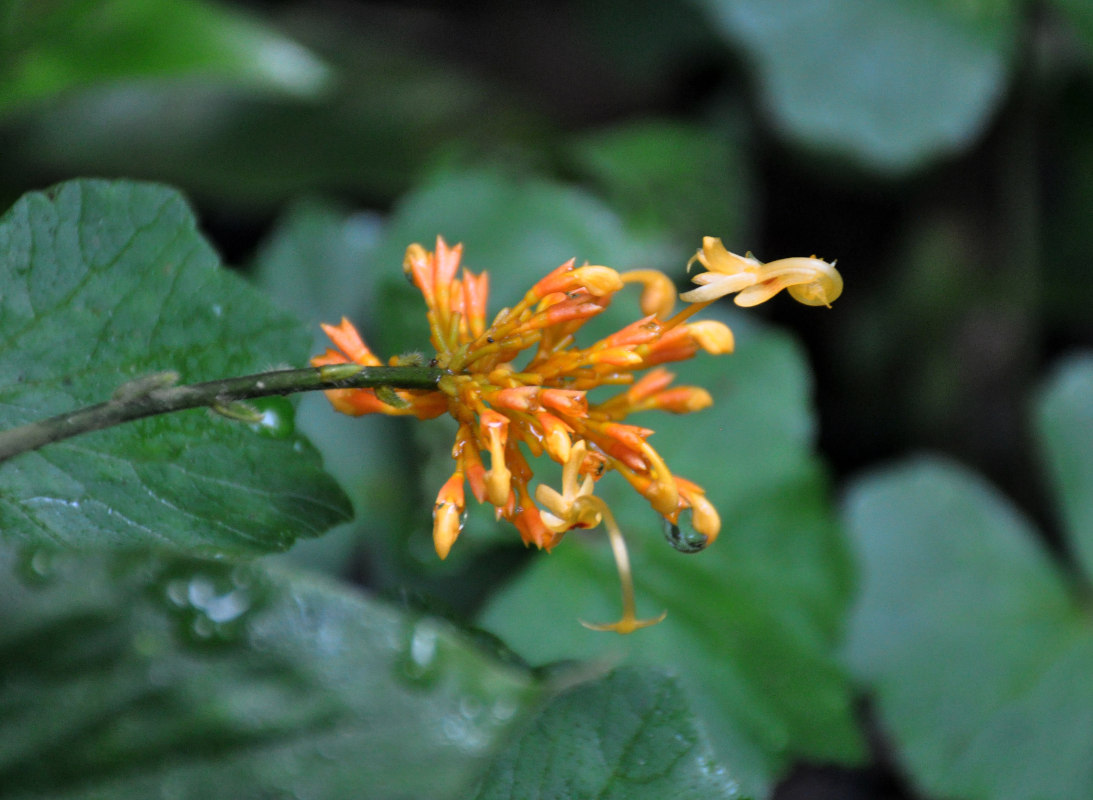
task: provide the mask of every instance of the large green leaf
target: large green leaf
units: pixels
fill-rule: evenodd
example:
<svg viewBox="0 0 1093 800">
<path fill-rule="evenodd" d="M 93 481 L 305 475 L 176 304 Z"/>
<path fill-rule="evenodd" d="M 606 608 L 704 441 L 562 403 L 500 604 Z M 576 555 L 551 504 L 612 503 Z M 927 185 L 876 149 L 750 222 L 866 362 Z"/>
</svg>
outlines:
<svg viewBox="0 0 1093 800">
<path fill-rule="evenodd" d="M 295 320 L 275 308 L 242 280 L 220 268 L 215 254 L 196 230 L 193 215 L 176 192 L 156 185 L 78 181 L 24 197 L 0 222 L 0 338 L 0 427 L 8 428 L 110 398 L 119 385 L 149 373 L 175 369 L 184 383 L 220 378 L 305 362 L 310 338 Z M 291 431 L 291 405 L 278 404 L 278 424 L 249 426 L 197 410 L 151 418 L 60 442 L 0 464 L 0 528 L 5 539 L 77 545 L 171 544 L 192 551 L 253 553 L 287 548 L 296 537 L 315 535 L 348 516 L 347 499 L 321 468 L 314 449 Z"/>
<path fill-rule="evenodd" d="M 355 321 L 367 341 L 376 327 L 374 293 L 385 266 L 374 263 L 374 251 L 384 229 L 377 214 L 352 212 L 326 202 L 310 200 L 294 204 L 279 222 L 269 240 L 260 249 L 254 265 L 254 278 L 273 298 L 313 325 L 312 353 L 322 353 L 331 343 L 318 323 L 336 323 L 344 316 Z M 335 413 L 322 393 L 311 393 L 301 397 L 296 417 L 297 428 L 322 452 L 324 466 L 345 489 L 356 507 L 355 520 L 321 537 L 299 543 L 285 557 L 333 573 L 346 572 L 356 550 L 359 536 L 403 529 L 412 514 L 427 520 L 429 515 L 420 515 L 421 505 L 398 488 L 410 467 L 400 458 L 411 430 L 400 421 L 377 415 L 366 420 Z M 399 264 L 390 264 L 387 271 L 393 275 L 399 272 Z"/>
<path fill-rule="evenodd" d="M 1087 582 L 1093 581 L 1093 354 L 1088 353 L 1063 362 L 1037 404 L 1038 431 L 1044 445 L 1047 464 L 1058 494 L 1062 519 L 1073 555 L 1080 566 Z"/>
<path fill-rule="evenodd" d="M 604 800 L 727 800 L 740 797 L 733 778 L 718 767 L 704 733 L 696 725 L 686 699 L 676 680 L 653 670 L 622 669 L 594 682 L 580 685 L 553 699 L 493 762 L 475 797 L 479 800 L 555 800 L 561 798 L 600 798 Z"/>
<path fill-rule="evenodd" d="M 3 16 L 0 38 L 6 55 L 0 68 L 0 112 L 68 90 L 101 82 L 145 78 L 190 76 L 224 79 L 311 95 L 327 82 L 327 69 L 306 49 L 245 15 L 203 0 L 174 0 L 153 4 L 140 0 L 102 0 L 88 3 L 81 0 L 65 0 L 37 3 L 6 0 L 0 6 Z"/>
<path fill-rule="evenodd" d="M 1093 777 L 1087 746 L 1093 734 L 1093 644 L 1088 611 L 1036 540 L 1030 524 L 995 490 L 962 468 L 932 459 L 919 459 L 858 481 L 847 499 L 846 515 L 864 573 L 849 647 L 850 662 L 875 694 L 877 710 L 907 771 L 926 795 L 967 800 L 1015 800 L 1033 797 L 1054 800 L 1087 796 Z M 1093 450 L 1084 450 L 1084 461 L 1093 460 Z"/>
<path fill-rule="evenodd" d="M 991 0 L 979 3 L 946 3 L 935 0 L 896 0 L 876 3 L 857 0 L 699 0 L 719 27 L 754 63 L 764 105 L 776 125 L 788 136 L 813 148 L 843 156 L 882 171 L 905 171 L 966 147 L 983 129 L 1005 92 L 1020 21 L 1019 0 Z"/>
<path fill-rule="evenodd" d="M 452 147 L 454 134 L 476 142 L 540 131 L 525 124 L 526 109 L 478 75 L 454 66 L 415 37 L 405 44 L 389 27 L 369 25 L 365 16 L 326 12 L 316 4 L 291 5 L 291 28 L 329 61 L 339 80 L 319 98 L 253 91 L 223 82 L 146 82 L 98 86 L 38 109 L 5 132 L 9 175 L 25 182 L 40 174 L 90 174 L 148 178 L 177 185 L 196 196 L 255 212 L 271 213 L 305 193 L 324 191 L 388 202 L 413 186 L 440 148 Z"/>
<path fill-rule="evenodd" d="M 581 171 L 585 171 L 635 229 L 669 234 L 691 246 L 697 245 L 703 235 L 715 235 L 730 242 L 739 240 L 744 224 L 746 200 L 751 178 L 739 141 L 742 137 L 729 137 L 714 129 L 667 120 L 644 120 L 577 136 L 568 150 Z"/>
<path fill-rule="evenodd" d="M 136 553 L 109 556 L 35 549 L 16 559 L 8 549 L 0 553 L 0 748 L 0 785 L 7 800 L 174 797 L 249 800 L 276 798 L 400 800 L 463 798 L 522 713 L 541 691 L 525 669 L 478 646 L 443 621 L 398 609 L 302 575 L 228 563 Z"/>
<path fill-rule="evenodd" d="M 1054 0 L 1048 5 L 1055 8 L 1060 14 L 1068 19 L 1081 44 L 1082 50 L 1087 62 L 1093 61 L 1093 5 L 1083 0 Z"/>
<path fill-rule="evenodd" d="M 674 472 L 703 484 L 724 518 L 721 536 L 710 549 L 694 556 L 678 553 L 661 540 L 662 521 L 629 487 L 607 475 L 597 491 L 611 505 L 630 542 L 640 614 L 648 616 L 667 610 L 665 622 L 625 638 L 582 630 L 576 620 L 608 621 L 618 614 L 618 588 L 612 559 L 598 534 L 575 533 L 494 597 L 481 620 L 529 660 L 544 661 L 568 657 L 626 657 L 636 662 L 668 665 L 679 674 L 692 705 L 705 718 L 717 756 L 749 792 L 761 794 L 794 758 L 847 761 L 859 755 L 859 744 L 849 688 L 833 652 L 849 591 L 848 563 L 829 505 L 824 474 L 811 453 L 812 425 L 806 367 L 798 349 L 786 335 L 737 326 L 737 353 L 679 366 L 681 381 L 707 386 L 716 400 L 713 409 L 682 417 L 652 414 L 635 420 L 658 431 L 650 438 Z"/>
</svg>

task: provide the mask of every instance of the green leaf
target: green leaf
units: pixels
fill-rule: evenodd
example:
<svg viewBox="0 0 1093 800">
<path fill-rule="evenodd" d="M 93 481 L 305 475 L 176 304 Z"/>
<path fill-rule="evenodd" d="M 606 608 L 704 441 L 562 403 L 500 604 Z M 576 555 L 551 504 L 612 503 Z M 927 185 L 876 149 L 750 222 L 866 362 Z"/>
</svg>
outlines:
<svg viewBox="0 0 1093 800">
<path fill-rule="evenodd" d="M 583 684 L 552 699 L 539 715 L 515 737 L 493 763 L 475 797 L 479 800 L 549 800 L 555 798 L 596 798 L 620 800 L 709 800 L 739 798 L 737 784 L 718 766 L 703 732 L 696 725 L 677 680 L 652 670 L 621 669 L 596 682 Z"/>
<path fill-rule="evenodd" d="M 141 553 L 110 556 L 36 549 L 17 561 L 9 551 L 0 554 L 0 675 L 0 705 L 5 711 L 0 731 L 0 784 L 10 800 L 171 797 L 389 799 L 462 798 L 540 690 L 526 670 L 480 647 L 443 621 L 408 612 L 304 576 L 280 570 Z"/>
<path fill-rule="evenodd" d="M 1068 360 L 1059 367 L 1037 403 L 1037 424 L 1039 436 L 1044 446 L 1047 464 L 1057 492 L 1067 536 L 1074 556 L 1083 571 L 1086 581 L 1093 582 L 1093 354 L 1087 353 Z"/>
<path fill-rule="evenodd" d="M 574 533 L 494 597 L 480 621 L 535 663 L 563 658 L 627 657 L 634 662 L 668 666 L 678 673 L 692 705 L 704 717 L 718 758 L 749 793 L 762 794 L 794 759 L 846 761 L 861 755 L 850 690 L 833 651 L 849 594 L 848 563 L 831 513 L 824 474 L 812 455 L 812 430 L 807 373 L 800 351 L 785 335 L 735 324 L 738 342 L 734 355 L 678 365 L 679 383 L 703 385 L 716 398 L 714 408 L 681 417 L 650 414 L 633 420 L 657 431 L 650 439 L 674 473 L 702 484 L 722 516 L 722 533 L 715 544 L 696 556 L 678 553 L 662 540 L 663 520 L 616 475 L 605 476 L 596 492 L 612 507 L 631 548 L 640 616 L 668 612 L 665 622 L 624 638 L 582 630 L 576 621 L 607 622 L 619 615 L 618 580 L 601 532 Z"/>
<path fill-rule="evenodd" d="M 8 428 L 109 399 L 119 385 L 164 369 L 178 372 L 183 383 L 229 377 L 306 361 L 308 337 L 298 324 L 236 276 L 221 269 L 213 251 L 196 230 L 193 215 L 177 192 L 160 186 L 122 182 L 76 181 L 24 197 L 0 221 L 0 338 L 0 428 Z M 296 537 L 315 535 L 349 515 L 345 495 L 322 470 L 315 450 L 279 419 L 292 411 L 282 404 L 269 425 L 249 425 L 197 410 L 150 418 L 60 442 L 0 464 L 0 528 L 5 539 L 82 546 L 168 545 L 213 553 L 256 553 L 287 548 Z"/>
<path fill-rule="evenodd" d="M 1079 37 L 1087 62 L 1093 61 L 1093 6 L 1083 0 L 1051 0 L 1048 5 L 1055 8 L 1060 14 L 1068 19 L 1074 31 Z"/>
<path fill-rule="evenodd" d="M 991 0 L 981 3 L 946 3 L 935 0 L 902 0 L 869 4 L 854 0 L 700 0 L 717 26 L 754 63 L 762 100 L 773 121 L 786 136 L 814 149 L 845 157 L 882 172 L 904 172 L 963 149 L 981 133 L 1004 94 L 1014 54 L 1022 7 L 1018 0 Z"/>
<path fill-rule="evenodd" d="M 737 143 L 720 132 L 667 120 L 645 120 L 579 136 L 569 148 L 579 168 L 588 173 L 614 206 L 622 212 L 635 230 L 668 233 L 690 245 L 697 246 L 703 235 L 715 235 L 730 242 L 738 239 L 743 229 L 747 194 L 752 180 Z"/>
<path fill-rule="evenodd" d="M 372 259 L 383 228 L 378 216 L 370 213 L 350 212 L 323 201 L 309 200 L 295 203 L 280 220 L 269 240 L 260 248 L 253 269 L 255 281 L 276 301 L 308 322 L 312 330 L 311 354 L 322 353 L 331 345 L 319 322 L 337 323 L 344 316 L 356 320 L 366 339 L 371 329 L 374 287 L 380 272 Z M 400 472 L 395 466 L 408 433 L 390 418 L 363 420 L 335 413 L 322 393 L 309 393 L 300 397 L 296 418 L 298 429 L 322 452 L 324 466 L 346 490 L 356 507 L 356 520 L 315 539 L 300 542 L 285 557 L 334 574 L 348 571 L 362 529 L 390 529 L 403 526 L 405 514 L 418 512 L 419 507 L 398 491 Z"/>
<path fill-rule="evenodd" d="M 453 146 L 453 132 L 474 143 L 540 129 L 522 121 L 528 114 L 522 105 L 477 74 L 457 67 L 413 37 L 404 44 L 385 26 L 371 26 L 354 14 L 326 13 L 316 3 L 291 6 L 292 27 L 323 53 L 338 77 L 335 87 L 318 98 L 250 91 L 232 85 L 196 81 L 127 83 L 120 86 L 100 86 L 45 106 L 5 132 L 6 159 L 24 185 L 40 174 L 105 174 L 147 178 L 179 185 L 190 194 L 255 213 L 275 213 L 301 195 L 319 191 L 369 198 L 385 205 L 414 186 L 439 151 Z"/>
<path fill-rule="evenodd" d="M 1093 734 L 1093 642 L 1087 613 L 1063 581 L 1060 571 L 1036 542 L 1030 525 L 1007 501 L 975 475 L 949 463 L 925 457 L 860 480 L 853 485 L 846 504 L 846 517 L 862 568 L 861 592 L 853 619 L 848 659 L 874 692 L 878 711 L 900 758 L 923 794 L 974 800 L 1062 799 L 1084 796 L 1093 782 L 1087 744 Z"/>
<path fill-rule="evenodd" d="M 377 254 L 377 262 L 385 271 L 400 268 L 407 244 L 419 241 L 430 249 L 439 234 L 451 244 L 462 242 L 465 247 L 464 263 L 473 270 L 489 269 L 492 309 L 514 302 L 539 278 L 569 258 L 623 268 L 654 262 L 662 255 L 655 240 L 636 237 L 626 230 L 616 211 L 581 188 L 534 175 L 494 166 L 438 171 L 416 191 L 402 198 L 389 222 L 385 242 Z"/>
<path fill-rule="evenodd" d="M 3 4 L 5 19 L 0 35 L 6 54 L 0 74 L 0 113 L 72 89 L 107 81 L 188 76 L 223 79 L 304 95 L 314 94 L 327 83 L 327 69 L 306 49 L 236 10 L 200 0 L 176 0 L 153 4 L 140 0 L 107 0 L 91 3 L 81 0 L 35 3 L 8 0 Z"/>
</svg>

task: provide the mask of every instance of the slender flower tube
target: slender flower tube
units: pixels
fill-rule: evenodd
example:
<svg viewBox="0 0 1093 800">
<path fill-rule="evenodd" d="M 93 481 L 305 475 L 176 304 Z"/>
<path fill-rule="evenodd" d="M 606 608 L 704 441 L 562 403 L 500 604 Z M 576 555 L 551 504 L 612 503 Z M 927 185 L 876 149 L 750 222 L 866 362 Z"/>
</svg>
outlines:
<svg viewBox="0 0 1093 800">
<path fill-rule="evenodd" d="M 785 287 L 800 301 L 814 305 L 830 303 L 841 290 L 841 279 L 832 266 L 817 259 L 785 259 L 767 264 L 728 253 L 718 240 L 708 236 L 694 258 L 709 270 L 694 279 L 701 287 L 680 297 L 695 304 L 670 317 L 676 298 L 671 280 L 653 269 L 619 273 L 607 266 L 564 263 L 543 277 L 514 305 L 487 321 L 488 274 L 475 274 L 461 266 L 462 245 L 450 247 L 439 237 L 433 252 L 416 243 L 407 248 L 403 270 L 423 296 L 436 365 L 447 372 L 435 390 L 338 389 L 325 393 L 336 410 L 355 416 L 373 413 L 431 418 L 447 413 L 459 423 L 453 450 L 454 472 L 438 493 L 434 509 L 433 539 L 438 556 L 446 559 L 463 526 L 466 486 L 477 502 L 491 504 L 498 518 L 513 523 L 525 543 L 550 551 L 570 529 L 605 526 L 622 583 L 623 615 L 617 622 L 591 628 L 628 633 L 664 618 L 638 620 L 626 544 L 609 508 L 594 492 L 598 479 L 615 470 L 672 525 L 688 513 L 696 536 L 687 543 L 694 550 L 713 542 L 720 530 L 720 517 L 700 486 L 673 473 L 650 441 L 654 430 L 624 422 L 631 413 L 656 409 L 682 415 L 711 406 L 713 398 L 700 387 L 672 386 L 674 375 L 659 365 L 691 358 L 702 351 L 716 356 L 733 352 L 732 330 L 718 321 L 686 321 L 714 298 L 736 291 L 740 305 L 760 303 Z M 627 284 L 639 284 L 641 317 L 615 333 L 582 348 L 576 344 L 581 327 L 606 309 Z M 381 364 L 348 320 L 323 326 L 334 347 L 311 360 L 315 366 L 349 363 L 376 366 Z M 535 478 L 531 460 L 544 456 L 563 466 L 562 491 L 531 483 Z M 602 386 L 619 387 L 613 396 L 591 400 L 588 392 Z"/>
</svg>

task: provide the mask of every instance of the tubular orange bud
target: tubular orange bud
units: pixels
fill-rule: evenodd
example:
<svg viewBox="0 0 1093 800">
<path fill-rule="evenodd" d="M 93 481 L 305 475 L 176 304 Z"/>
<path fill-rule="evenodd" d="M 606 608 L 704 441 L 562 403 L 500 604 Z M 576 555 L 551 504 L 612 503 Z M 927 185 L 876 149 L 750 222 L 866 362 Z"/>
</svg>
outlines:
<svg viewBox="0 0 1093 800">
<path fill-rule="evenodd" d="M 699 346 L 707 352 L 715 355 L 731 353 L 734 348 L 734 338 L 731 330 L 723 323 L 713 320 L 703 320 L 698 322 L 690 323 L 686 327 L 690 335 Z"/>
<path fill-rule="evenodd" d="M 477 277 L 468 271 L 464 270 L 464 286 L 466 313 L 471 336 L 477 338 L 483 335 L 486 322 L 487 301 L 489 289 L 489 273 L 483 272 Z"/>
<path fill-rule="evenodd" d="M 584 288 L 591 294 L 598 297 L 612 294 L 622 288 L 623 283 L 618 272 L 611 268 L 603 266 L 584 266 L 571 273 L 576 284 Z"/>
<path fill-rule="evenodd" d="M 434 518 L 433 537 L 435 549 L 440 559 L 445 559 L 449 553 L 462 528 L 461 517 L 461 512 L 452 505 L 438 503 L 434 508 L 433 516 Z"/>
<path fill-rule="evenodd" d="M 408 246 L 404 257 L 403 270 L 422 293 L 427 302 L 431 302 L 434 292 L 434 278 L 430 255 L 421 244 L 415 243 Z"/>
<path fill-rule="evenodd" d="M 608 438 L 604 440 L 597 440 L 596 443 L 606 454 L 624 464 L 631 469 L 638 473 L 646 471 L 648 466 L 639 451 L 623 442 L 615 439 Z"/>
<path fill-rule="evenodd" d="M 536 505 L 532 504 L 521 508 L 515 516 L 513 521 L 521 535 L 523 541 L 527 544 L 535 544 L 537 548 L 549 551 L 563 538 L 564 532 L 551 531 L 543 521 L 540 512 Z"/>
<path fill-rule="evenodd" d="M 575 268 L 575 259 L 570 259 L 553 270 L 535 284 L 529 292 L 529 296 L 540 299 L 552 293 L 565 291 L 569 280 L 569 275 Z"/>
<path fill-rule="evenodd" d="M 649 472 L 654 480 L 654 488 L 645 495 L 650 501 L 654 509 L 663 514 L 671 513 L 677 507 L 679 494 L 674 478 L 658 452 L 647 442 L 643 441 L 641 451 L 649 465 Z"/>
<path fill-rule="evenodd" d="M 668 330 L 657 340 L 648 345 L 648 351 L 645 355 L 645 364 L 650 365 L 687 359 L 692 357 L 697 353 L 699 346 L 697 342 L 690 334 L 687 325 L 681 325 Z"/>
<path fill-rule="evenodd" d="M 634 383 L 626 393 L 627 398 L 633 405 L 659 392 L 667 387 L 676 376 L 665 368 L 657 368 L 647 373 Z"/>
<path fill-rule="evenodd" d="M 328 390 L 324 393 L 336 410 L 351 416 L 363 416 L 371 413 L 391 411 L 391 407 L 378 398 L 373 389 L 341 389 L 339 390 Z"/>
<path fill-rule="evenodd" d="M 492 505 L 500 507 L 506 503 L 510 495 L 511 475 L 505 460 L 505 447 L 507 439 L 509 421 L 507 417 L 491 409 L 484 409 L 480 415 L 480 425 L 488 438 L 486 444 L 491 456 L 491 467 L 485 477 L 487 498 Z"/>
<path fill-rule="evenodd" d="M 557 417 L 547 412 L 539 412 L 535 416 L 542 430 L 544 447 L 552 459 L 559 463 L 565 463 L 569 458 L 571 450 L 571 439 L 569 435 L 570 427 Z"/>
<path fill-rule="evenodd" d="M 434 279 L 437 286 L 445 286 L 451 283 L 459 266 L 462 254 L 462 243 L 457 244 L 453 247 L 449 247 L 444 239 L 438 235 L 436 243 L 434 274 Z"/>
<path fill-rule="evenodd" d="M 620 274 L 623 283 L 641 283 L 643 288 L 640 300 L 640 306 L 643 313 L 661 319 L 666 319 L 671 313 L 675 305 L 676 291 L 673 282 L 660 270 L 644 269 L 626 271 Z"/>
<path fill-rule="evenodd" d="M 626 326 L 603 340 L 598 344 L 608 348 L 639 345 L 655 340 L 662 333 L 663 329 L 653 315 L 648 315 Z"/>
<path fill-rule="evenodd" d="M 433 535 L 435 548 L 440 558 L 445 560 L 462 527 L 461 518 L 464 507 L 464 474 L 457 470 L 440 489 L 434 508 L 434 522 Z"/>
<path fill-rule="evenodd" d="M 643 358 L 629 347 L 614 347 L 592 352 L 584 362 L 590 364 L 604 364 L 617 367 L 633 367 L 639 365 L 643 362 Z"/>
<path fill-rule="evenodd" d="M 490 470 L 485 474 L 486 496 L 489 502 L 495 506 L 503 506 L 511 494 L 511 473 L 502 457 L 493 457 Z"/>
<path fill-rule="evenodd" d="M 324 331 L 343 354 L 350 360 L 356 363 L 368 366 L 376 366 L 381 365 L 381 361 L 375 356 L 363 341 L 355 327 L 347 318 L 342 317 L 341 323 L 337 326 L 322 324 L 321 326 Z"/>
<path fill-rule="evenodd" d="M 540 399 L 543 405 L 561 413 L 581 417 L 586 416 L 588 412 L 588 406 L 586 394 L 582 391 L 548 388 L 543 388 L 540 394 Z"/>
<path fill-rule="evenodd" d="M 540 403 L 538 397 L 540 390 L 539 386 L 520 386 L 503 389 L 491 396 L 489 402 L 496 407 L 522 411 L 530 411 L 540 409 Z"/>
<path fill-rule="evenodd" d="M 631 425 L 612 422 L 608 422 L 602 426 L 602 430 L 605 435 L 622 443 L 639 452 L 645 444 L 645 438 L 655 432 L 651 429 Z"/>
<path fill-rule="evenodd" d="M 721 524 L 719 515 L 715 508 L 706 497 L 703 489 L 693 482 L 683 478 L 675 477 L 680 496 L 680 511 L 686 508 L 691 508 L 691 527 L 698 533 L 707 538 L 702 547 L 713 543 L 717 538 Z M 674 522 L 678 519 L 678 514 L 668 516 L 670 520 Z"/>
<path fill-rule="evenodd" d="M 701 410 L 713 404 L 713 399 L 707 390 L 700 387 L 680 386 L 660 392 L 651 399 L 652 407 L 672 413 L 679 414 L 689 413 Z"/>
<path fill-rule="evenodd" d="M 692 525 L 697 532 L 707 537 L 707 544 L 712 544 L 718 536 L 721 524 L 719 515 L 712 503 L 708 501 L 703 493 L 696 493 L 689 498 L 692 510 Z"/>
<path fill-rule="evenodd" d="M 482 503 L 486 501 L 487 497 L 487 472 L 482 461 L 478 459 L 473 462 L 466 465 L 466 475 L 467 481 L 470 485 L 472 493 L 478 503 Z"/>
<path fill-rule="evenodd" d="M 571 259 L 554 270 L 534 285 L 531 293 L 533 297 L 540 299 L 554 293 L 570 291 L 577 288 L 583 288 L 596 297 L 610 294 L 619 290 L 623 285 L 618 273 L 613 269 L 603 266 L 583 266 L 579 268 L 574 268 L 575 260 Z"/>
<path fill-rule="evenodd" d="M 603 306 L 586 296 L 571 298 L 551 306 L 528 322 L 527 328 L 543 328 L 580 319 L 586 319 L 600 313 L 604 310 Z"/>
</svg>

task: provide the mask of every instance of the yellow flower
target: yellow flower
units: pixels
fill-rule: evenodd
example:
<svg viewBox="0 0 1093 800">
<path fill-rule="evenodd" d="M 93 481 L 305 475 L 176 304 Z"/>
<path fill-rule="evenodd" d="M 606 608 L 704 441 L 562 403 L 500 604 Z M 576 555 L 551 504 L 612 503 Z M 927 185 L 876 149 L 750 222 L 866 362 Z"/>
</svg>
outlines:
<svg viewBox="0 0 1093 800">
<path fill-rule="evenodd" d="M 659 365 L 692 357 L 700 351 L 722 355 L 734 349 L 732 332 L 717 321 L 686 322 L 705 302 L 670 316 L 676 295 L 669 278 L 653 269 L 619 273 L 610 267 L 566 262 L 535 283 L 520 301 L 487 322 L 488 274 L 461 269 L 462 246 L 450 247 L 439 237 L 434 252 L 414 243 L 405 251 L 404 270 L 423 295 L 436 365 L 446 371 L 436 390 L 339 389 L 325 392 L 336 410 L 352 415 L 380 413 L 431 418 L 447 413 L 459 423 L 452 454 L 456 468 L 438 494 L 434 509 L 434 546 L 444 559 L 459 535 L 465 511 L 465 485 L 479 503 L 490 503 L 498 516 L 514 524 L 525 543 L 549 550 L 570 530 L 605 525 L 622 582 L 624 615 L 617 623 L 590 627 L 627 633 L 663 619 L 640 620 L 636 617 L 629 563 L 622 534 L 605 502 L 593 494 L 597 480 L 608 471 L 617 471 L 673 526 L 686 511 L 698 536 L 688 544 L 698 550 L 717 539 L 721 519 L 698 485 L 674 475 L 648 440 L 654 431 L 623 422 L 633 412 L 655 409 L 680 414 L 702 410 L 713 402 L 708 392 L 696 386 L 671 386 L 673 375 Z M 583 324 L 603 311 L 628 282 L 643 285 L 640 304 L 644 316 L 607 337 L 578 348 L 575 340 Z M 371 367 L 381 363 L 345 318 L 339 326 L 323 325 L 335 347 L 312 359 L 313 366 L 353 362 Z M 788 272 L 762 277 L 768 265 L 728 254 L 716 239 L 707 238 L 697 259 L 713 271 L 730 257 L 744 264 L 751 281 L 731 291 L 764 286 Z M 533 471 L 529 460 L 545 455 L 563 466 L 562 492 L 540 483 L 532 492 Z M 588 391 L 603 386 L 624 386 L 612 397 L 592 402 Z M 788 286 L 812 298 L 808 282 L 798 280 Z M 714 280 L 706 280 L 698 293 L 713 288 Z"/>
<path fill-rule="evenodd" d="M 698 260 L 708 271 L 697 275 L 691 280 L 701 287 L 682 294 L 681 299 L 694 303 L 708 302 L 732 293 L 738 293 L 734 301 L 738 306 L 749 307 L 765 302 L 783 289 L 787 289 L 792 297 L 801 303 L 814 306 L 829 305 L 842 294 L 843 280 L 833 264 L 814 257 L 792 257 L 762 264 L 750 254 L 742 256 L 729 252 L 718 238 L 704 237 L 703 246 L 689 262 L 688 267 Z"/>
</svg>

